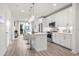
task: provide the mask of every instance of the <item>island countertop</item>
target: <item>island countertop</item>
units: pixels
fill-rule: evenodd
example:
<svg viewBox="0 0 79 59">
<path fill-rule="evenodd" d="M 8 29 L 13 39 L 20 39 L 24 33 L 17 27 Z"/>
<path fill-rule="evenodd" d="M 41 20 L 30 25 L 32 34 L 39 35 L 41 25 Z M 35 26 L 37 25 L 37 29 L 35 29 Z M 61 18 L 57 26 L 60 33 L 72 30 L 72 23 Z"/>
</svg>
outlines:
<svg viewBox="0 0 79 59">
<path fill-rule="evenodd" d="M 39 32 L 37 33 L 33 33 L 33 35 L 44 35 L 42 34 L 46 35 L 48 33 L 43 33 Z"/>
</svg>

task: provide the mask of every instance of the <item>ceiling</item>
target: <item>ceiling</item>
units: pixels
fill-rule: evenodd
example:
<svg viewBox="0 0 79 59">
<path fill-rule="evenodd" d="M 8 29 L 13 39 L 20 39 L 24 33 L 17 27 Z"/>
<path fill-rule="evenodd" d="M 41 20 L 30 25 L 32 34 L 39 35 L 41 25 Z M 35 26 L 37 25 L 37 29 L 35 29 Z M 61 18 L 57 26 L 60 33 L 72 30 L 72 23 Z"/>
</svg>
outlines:
<svg viewBox="0 0 79 59">
<path fill-rule="evenodd" d="M 35 3 L 34 6 L 34 8 L 30 8 L 33 6 L 32 4 L 34 3 L 10 3 L 8 4 L 7 2 L 6 6 L 7 4 L 10 9 L 12 13 L 12 16 L 16 18 L 18 21 L 19 19 L 22 20 L 28 18 L 33 14 L 34 15 L 37 17 L 45 16 L 53 12 L 54 12 L 59 9 L 63 8 L 65 6 L 69 5 L 71 3 L 55 3 L 57 4 L 53 3 Z"/>
</svg>

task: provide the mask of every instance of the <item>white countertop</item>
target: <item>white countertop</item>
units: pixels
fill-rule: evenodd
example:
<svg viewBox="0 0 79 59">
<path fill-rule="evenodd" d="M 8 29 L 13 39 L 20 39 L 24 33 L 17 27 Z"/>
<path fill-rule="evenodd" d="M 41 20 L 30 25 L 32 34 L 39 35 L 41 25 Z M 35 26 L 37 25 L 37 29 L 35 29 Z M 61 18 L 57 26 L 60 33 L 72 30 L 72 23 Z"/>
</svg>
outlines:
<svg viewBox="0 0 79 59">
<path fill-rule="evenodd" d="M 45 34 L 46 35 L 48 33 L 43 33 L 37 32 L 39 33 L 35 33 L 32 35 L 40 35 Z"/>
<path fill-rule="evenodd" d="M 62 32 L 54 32 L 57 33 L 64 34 L 68 34 L 72 35 L 72 33 Z"/>
<path fill-rule="evenodd" d="M 73 34 L 71 33 L 63 32 L 59 32 L 57 33 L 68 34 Z"/>
</svg>

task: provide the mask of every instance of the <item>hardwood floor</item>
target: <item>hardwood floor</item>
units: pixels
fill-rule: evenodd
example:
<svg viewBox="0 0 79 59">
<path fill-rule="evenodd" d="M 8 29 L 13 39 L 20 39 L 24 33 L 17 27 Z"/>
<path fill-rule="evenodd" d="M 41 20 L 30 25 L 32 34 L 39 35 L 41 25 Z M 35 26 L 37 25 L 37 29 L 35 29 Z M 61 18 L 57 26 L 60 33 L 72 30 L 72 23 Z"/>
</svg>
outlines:
<svg viewBox="0 0 79 59">
<path fill-rule="evenodd" d="M 6 52 L 4 56 L 78 56 L 79 54 L 73 54 L 71 51 L 71 50 L 64 48 L 56 44 L 48 42 L 48 49 L 44 51 L 41 51 L 37 52 L 33 50 L 31 50 L 29 49 L 29 45 L 27 45 L 27 40 L 23 40 L 23 36 L 21 36 L 23 35 L 19 36 L 19 38 L 15 40 L 14 41 L 12 45 L 10 45 Z"/>
</svg>

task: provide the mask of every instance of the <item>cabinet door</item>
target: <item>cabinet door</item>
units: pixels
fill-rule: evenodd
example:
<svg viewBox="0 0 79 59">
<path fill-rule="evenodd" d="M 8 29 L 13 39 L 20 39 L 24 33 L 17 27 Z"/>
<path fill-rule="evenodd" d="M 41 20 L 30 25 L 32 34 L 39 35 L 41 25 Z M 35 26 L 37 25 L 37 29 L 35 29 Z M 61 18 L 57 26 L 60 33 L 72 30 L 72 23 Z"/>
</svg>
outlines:
<svg viewBox="0 0 79 59">
<path fill-rule="evenodd" d="M 53 33 L 53 40 L 52 38 L 53 42 L 54 42 L 58 44 L 60 44 L 60 34 L 58 33 Z"/>
<path fill-rule="evenodd" d="M 59 33 L 53 33 L 53 42 L 58 43 L 59 43 L 58 34 Z"/>
<path fill-rule="evenodd" d="M 63 34 L 59 34 L 59 39 L 60 45 L 64 46 L 64 35 Z"/>
<path fill-rule="evenodd" d="M 72 35 L 67 35 L 69 34 L 65 35 L 65 45 L 67 48 L 71 48 L 71 43 Z"/>
<path fill-rule="evenodd" d="M 60 42 L 60 37 L 59 33 L 53 33 L 52 39 L 53 38 L 52 40 L 54 40 L 52 41 L 58 44 L 60 44 L 59 40 Z"/>
<path fill-rule="evenodd" d="M 54 33 L 52 33 L 52 41 L 56 43 L 56 34 Z"/>
<path fill-rule="evenodd" d="M 56 35 L 56 41 L 59 45 L 60 43 L 61 35 L 62 34 L 58 33 Z"/>
</svg>

